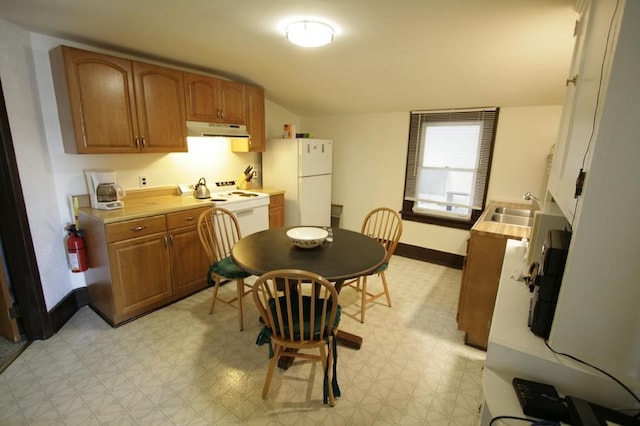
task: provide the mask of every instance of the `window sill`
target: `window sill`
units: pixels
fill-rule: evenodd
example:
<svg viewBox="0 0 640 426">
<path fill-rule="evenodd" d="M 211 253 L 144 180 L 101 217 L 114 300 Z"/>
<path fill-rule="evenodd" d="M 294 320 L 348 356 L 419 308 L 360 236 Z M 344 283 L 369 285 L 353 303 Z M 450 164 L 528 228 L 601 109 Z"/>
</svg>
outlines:
<svg viewBox="0 0 640 426">
<path fill-rule="evenodd" d="M 465 221 L 438 216 L 433 216 L 414 213 L 412 209 L 414 203 L 410 201 L 404 201 L 402 209 L 400 213 L 403 220 L 435 225 L 458 229 L 470 230 L 481 215 L 484 212 L 480 210 L 473 210 L 471 219 Z"/>
</svg>

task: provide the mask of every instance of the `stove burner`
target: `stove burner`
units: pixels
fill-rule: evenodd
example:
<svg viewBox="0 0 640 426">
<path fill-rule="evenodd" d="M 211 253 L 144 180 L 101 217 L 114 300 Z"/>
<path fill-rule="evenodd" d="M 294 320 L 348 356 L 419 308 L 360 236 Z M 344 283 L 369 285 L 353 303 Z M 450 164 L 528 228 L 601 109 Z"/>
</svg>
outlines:
<svg viewBox="0 0 640 426">
<path fill-rule="evenodd" d="M 221 198 L 212 198 L 211 201 L 214 202 L 222 202 L 227 201 L 227 199 Z"/>
<path fill-rule="evenodd" d="M 254 193 L 249 193 L 241 191 L 232 191 L 231 194 L 232 194 L 244 197 L 255 197 L 259 195 Z"/>
</svg>

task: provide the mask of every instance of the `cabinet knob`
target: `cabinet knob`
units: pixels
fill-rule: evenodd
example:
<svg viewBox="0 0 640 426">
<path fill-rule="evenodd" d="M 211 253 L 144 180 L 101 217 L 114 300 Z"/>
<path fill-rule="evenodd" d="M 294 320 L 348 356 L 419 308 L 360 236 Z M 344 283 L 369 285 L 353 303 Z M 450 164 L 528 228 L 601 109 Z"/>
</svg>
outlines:
<svg viewBox="0 0 640 426">
<path fill-rule="evenodd" d="M 185 221 L 191 221 L 195 219 L 195 217 L 193 216 L 187 216 L 186 218 L 185 216 Z"/>
<path fill-rule="evenodd" d="M 138 232 L 146 228 L 146 226 L 138 226 L 136 227 L 131 229 L 132 231 L 137 232 Z"/>
<path fill-rule="evenodd" d="M 565 85 L 565 86 L 569 86 L 569 84 L 571 84 L 575 85 L 577 80 L 577 75 L 575 75 L 571 78 L 566 80 Z"/>
</svg>

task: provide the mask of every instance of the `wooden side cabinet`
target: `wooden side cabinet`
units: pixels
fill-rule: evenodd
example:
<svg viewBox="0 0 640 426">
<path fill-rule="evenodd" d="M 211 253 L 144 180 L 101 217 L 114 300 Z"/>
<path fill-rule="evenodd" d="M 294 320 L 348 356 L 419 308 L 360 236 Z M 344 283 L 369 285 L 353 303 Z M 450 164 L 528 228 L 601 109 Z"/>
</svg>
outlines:
<svg viewBox="0 0 640 426">
<path fill-rule="evenodd" d="M 183 81 L 183 72 L 172 69 L 60 45 L 49 53 L 65 152 L 82 154 L 103 153 L 173 152 L 187 152 Z"/>
<path fill-rule="evenodd" d="M 105 224 L 89 215 L 81 213 L 80 218 L 81 228 L 85 230 L 88 252 L 89 269 L 85 272 L 90 304 L 104 319 L 114 326 L 163 306 L 206 287 L 206 278 L 209 267 L 207 258 L 200 244 L 196 229 L 197 219 L 206 208 L 200 208 L 113 223 Z"/>
<path fill-rule="evenodd" d="M 264 90 L 260 87 L 247 85 L 245 88 L 245 97 L 246 119 L 247 130 L 251 137 L 246 141 L 234 140 L 232 144 L 232 151 L 237 152 L 263 152 L 265 149 L 265 119 Z"/>
<path fill-rule="evenodd" d="M 285 194 L 275 194 L 270 196 L 269 213 L 269 229 L 274 228 L 283 227 L 285 222 L 284 195 Z"/>
<path fill-rule="evenodd" d="M 496 234 L 488 235 L 477 233 L 472 230 L 464 263 L 458 307 L 458 329 L 466 331 L 465 344 L 486 350 L 491 323 L 506 246 L 507 237 Z"/>
</svg>

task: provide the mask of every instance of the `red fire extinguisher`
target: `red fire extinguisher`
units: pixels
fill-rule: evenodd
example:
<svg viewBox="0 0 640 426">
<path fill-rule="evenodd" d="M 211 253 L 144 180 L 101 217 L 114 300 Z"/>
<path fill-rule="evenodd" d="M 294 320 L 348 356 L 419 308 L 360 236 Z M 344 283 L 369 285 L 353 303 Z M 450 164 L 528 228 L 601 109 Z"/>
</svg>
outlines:
<svg viewBox="0 0 640 426">
<path fill-rule="evenodd" d="M 69 264 L 73 273 L 86 271 L 88 267 L 85 244 L 84 235 L 83 231 L 77 229 L 75 225 L 72 224 L 68 226 L 67 253 Z"/>
</svg>

